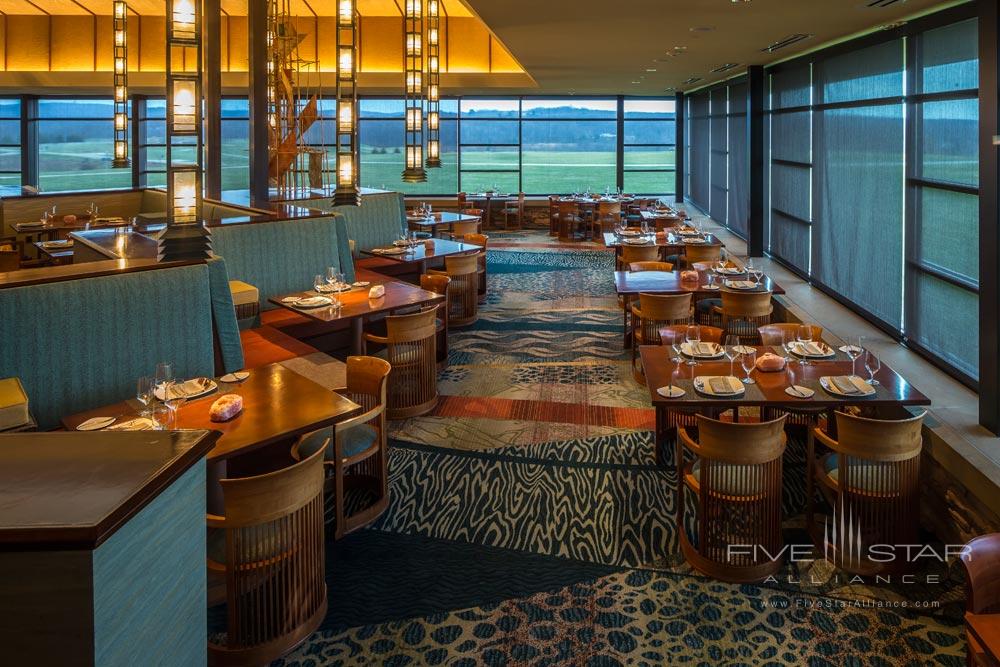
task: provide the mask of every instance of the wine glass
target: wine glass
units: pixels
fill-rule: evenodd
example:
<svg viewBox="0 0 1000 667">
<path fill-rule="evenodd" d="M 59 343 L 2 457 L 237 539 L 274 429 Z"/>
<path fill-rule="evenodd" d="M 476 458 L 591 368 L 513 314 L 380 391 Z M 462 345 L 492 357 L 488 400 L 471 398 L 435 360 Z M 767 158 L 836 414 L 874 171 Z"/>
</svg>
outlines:
<svg viewBox="0 0 1000 667">
<path fill-rule="evenodd" d="M 796 339 L 800 346 L 800 352 L 801 356 L 800 361 L 800 365 L 810 365 L 810 364 L 807 354 L 807 345 L 812 342 L 812 327 L 807 324 L 800 324 L 796 331 Z"/>
<path fill-rule="evenodd" d="M 856 375 L 856 361 L 863 351 L 862 342 L 863 344 L 863 337 L 859 336 L 849 338 L 848 344 L 844 348 L 845 352 L 852 362 L 852 375 Z"/>
<path fill-rule="evenodd" d="M 164 389 L 164 403 L 170 411 L 170 422 L 173 429 L 177 429 L 177 413 L 179 409 L 186 401 L 186 395 L 182 392 L 181 387 L 182 383 L 175 380 L 167 382 Z"/>
<path fill-rule="evenodd" d="M 793 340 L 793 336 L 792 332 L 785 330 L 781 330 L 781 347 L 784 354 L 784 360 L 787 365 L 791 360 L 790 356 Z"/>
<path fill-rule="evenodd" d="M 154 397 L 154 378 L 150 376 L 142 376 L 137 379 L 136 397 L 137 401 L 142 405 L 140 412 L 140 417 L 146 417 L 150 414 L 149 405 Z"/>
<path fill-rule="evenodd" d="M 159 362 L 156 367 L 154 377 L 155 389 L 160 389 L 163 397 L 166 397 L 166 387 L 167 383 L 173 381 L 174 377 L 173 373 L 172 364 L 165 362 Z"/>
<path fill-rule="evenodd" d="M 322 293 L 325 291 L 324 287 L 326 286 L 327 282 L 324 276 L 318 274 L 314 276 L 313 285 L 314 289 L 317 293 Z"/>
<path fill-rule="evenodd" d="M 741 381 L 745 384 L 755 384 L 755 380 L 749 375 L 756 363 L 756 350 L 751 348 L 744 348 L 744 350 L 740 355 L 741 365 L 745 373 L 745 378 Z"/>
<path fill-rule="evenodd" d="M 338 272 L 335 267 L 329 267 L 326 269 L 325 282 L 331 289 L 335 289 L 339 288 Z"/>
<path fill-rule="evenodd" d="M 872 350 L 868 349 L 865 352 L 865 367 L 869 374 L 868 384 L 873 386 L 881 384 L 874 376 L 881 368 L 881 363 L 879 358 L 874 354 Z"/>
<path fill-rule="evenodd" d="M 728 335 L 725 340 L 724 351 L 726 358 L 730 360 L 730 376 L 734 376 L 734 360 L 739 354 L 736 349 L 740 346 L 740 337 L 737 335 Z"/>
<path fill-rule="evenodd" d="M 685 334 L 686 340 L 691 357 L 687 362 L 687 365 L 693 366 L 697 364 L 696 356 L 700 342 L 700 326 L 696 324 L 687 326 Z"/>
</svg>

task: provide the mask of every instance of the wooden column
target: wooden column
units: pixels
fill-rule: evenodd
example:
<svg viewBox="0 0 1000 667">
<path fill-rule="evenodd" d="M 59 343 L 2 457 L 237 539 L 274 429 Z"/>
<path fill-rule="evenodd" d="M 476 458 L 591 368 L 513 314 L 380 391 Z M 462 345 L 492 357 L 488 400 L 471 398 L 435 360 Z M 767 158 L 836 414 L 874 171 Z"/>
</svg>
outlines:
<svg viewBox="0 0 1000 667">
<path fill-rule="evenodd" d="M 268 56 L 267 45 L 267 0 L 248 0 L 248 25 L 250 144 L 250 200 L 252 206 L 266 207 L 269 199 L 268 138 L 268 105 L 267 88 L 268 84 L 267 67 Z"/>
<path fill-rule="evenodd" d="M 1000 120 L 998 116 L 998 65 L 998 9 L 996 0 L 978 0 L 977 5 L 979 28 L 979 120 L 980 172 L 979 207 L 980 288 L 979 299 L 980 314 L 979 323 L 980 346 L 979 423 L 995 434 L 1000 434 L 1000 337 L 997 332 L 1000 325 L 1000 241 L 998 207 L 998 187 L 1000 183 L 998 168 L 998 148 L 994 139 L 1000 132 Z"/>
<path fill-rule="evenodd" d="M 765 207 L 766 196 L 765 187 L 765 124 L 767 119 L 765 113 L 766 76 L 762 65 L 748 66 L 747 97 L 747 155 L 739 157 L 748 161 L 748 212 L 747 243 L 748 255 L 754 257 L 762 257 L 764 253 Z"/>
<path fill-rule="evenodd" d="M 204 0 L 203 44 L 204 58 L 203 70 L 205 113 L 205 159 L 204 192 L 206 197 L 212 199 L 221 199 L 222 182 L 221 130 L 221 0 Z"/>
</svg>

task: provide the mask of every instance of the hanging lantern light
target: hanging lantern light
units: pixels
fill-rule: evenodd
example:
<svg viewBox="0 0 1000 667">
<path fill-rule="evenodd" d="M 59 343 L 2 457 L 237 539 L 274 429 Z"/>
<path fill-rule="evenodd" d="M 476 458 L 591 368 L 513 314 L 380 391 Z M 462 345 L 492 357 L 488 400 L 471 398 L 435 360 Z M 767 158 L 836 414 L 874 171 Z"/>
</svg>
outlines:
<svg viewBox="0 0 1000 667">
<path fill-rule="evenodd" d="M 168 0 L 167 11 L 166 62 L 166 103 L 167 109 L 166 132 L 167 204 L 167 226 L 159 236 L 159 259 L 164 260 L 203 258 L 211 254 L 210 236 L 200 217 L 202 198 L 202 50 L 201 1 L 183 0 Z M 189 63 L 195 64 L 193 73 L 184 66 Z"/>
<path fill-rule="evenodd" d="M 357 17 L 354 0 L 338 0 L 337 31 L 337 110 L 336 137 L 336 187 L 334 198 L 334 205 L 360 205 L 360 194 L 358 182 L 358 167 L 357 86 Z"/>
<path fill-rule="evenodd" d="M 427 108 L 427 146 L 426 167 L 431 168 L 441 168 L 440 151 L 440 46 L 440 34 L 439 30 L 440 16 L 439 0 L 427 0 L 427 86 L 426 90 Z"/>
<path fill-rule="evenodd" d="M 128 117 L 127 34 L 127 8 L 125 0 L 113 0 L 113 61 L 114 69 L 113 73 L 114 107 L 114 154 L 112 162 L 112 168 L 124 168 L 130 166 L 128 151 Z"/>
<path fill-rule="evenodd" d="M 414 183 L 426 181 L 423 151 L 423 102 L 424 92 L 423 69 L 423 0 L 405 0 L 404 25 L 404 72 L 405 94 L 405 167 L 402 176 L 403 182 Z"/>
</svg>

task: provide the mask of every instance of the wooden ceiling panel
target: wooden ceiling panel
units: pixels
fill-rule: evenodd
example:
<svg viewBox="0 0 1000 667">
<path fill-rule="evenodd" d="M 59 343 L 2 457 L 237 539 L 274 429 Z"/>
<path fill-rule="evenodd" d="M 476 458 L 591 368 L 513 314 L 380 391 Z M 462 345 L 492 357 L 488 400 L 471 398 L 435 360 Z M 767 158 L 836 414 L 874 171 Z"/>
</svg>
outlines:
<svg viewBox="0 0 1000 667">
<path fill-rule="evenodd" d="M 43 11 L 37 7 L 23 0 L 0 0 L 0 13 L 11 15 L 44 15 Z"/>
</svg>

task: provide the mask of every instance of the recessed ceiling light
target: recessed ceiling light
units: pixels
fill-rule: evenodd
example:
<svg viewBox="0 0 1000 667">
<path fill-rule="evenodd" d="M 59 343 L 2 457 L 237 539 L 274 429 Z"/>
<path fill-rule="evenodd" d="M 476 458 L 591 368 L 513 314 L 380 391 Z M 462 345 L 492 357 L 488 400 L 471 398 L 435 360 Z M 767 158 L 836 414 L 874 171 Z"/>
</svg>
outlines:
<svg viewBox="0 0 1000 667">
<path fill-rule="evenodd" d="M 722 72 L 738 67 L 739 63 L 726 63 L 710 70 L 713 73 L 718 73 Z"/>
<path fill-rule="evenodd" d="M 657 68 L 646 68 L 645 72 L 657 72 Z"/>
<path fill-rule="evenodd" d="M 692 27 L 688 30 L 693 33 L 697 33 L 710 32 L 714 30 L 715 28 L 711 26 L 695 26 L 697 27 Z"/>
<path fill-rule="evenodd" d="M 635 84 L 639 84 L 642 82 L 638 80 L 634 80 L 630 83 Z"/>
<path fill-rule="evenodd" d="M 701 80 L 703 78 L 701 77 L 695 76 L 687 79 L 682 82 L 684 84 L 691 84 Z"/>
<path fill-rule="evenodd" d="M 879 26 L 879 30 L 890 30 L 905 26 L 908 22 L 904 20 L 899 21 L 883 24 Z"/>
</svg>

